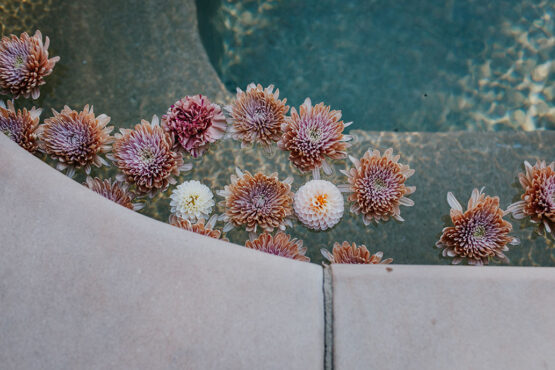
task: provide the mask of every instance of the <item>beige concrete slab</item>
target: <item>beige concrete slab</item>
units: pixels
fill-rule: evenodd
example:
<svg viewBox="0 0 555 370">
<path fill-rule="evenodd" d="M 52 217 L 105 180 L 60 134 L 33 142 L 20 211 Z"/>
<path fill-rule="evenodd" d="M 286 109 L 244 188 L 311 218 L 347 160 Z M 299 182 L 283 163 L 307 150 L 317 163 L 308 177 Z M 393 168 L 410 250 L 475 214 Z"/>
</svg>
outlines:
<svg viewBox="0 0 555 370">
<path fill-rule="evenodd" d="M 378 266 L 356 265 L 333 265 L 334 347 L 335 369 L 555 369 L 555 269 L 547 268 L 496 267 L 481 268 L 446 266 L 416 266 L 396 265 Z"/>
<path fill-rule="evenodd" d="M 0 134 L 0 362 L 3 369 L 156 369 L 177 368 L 182 369 L 239 368 L 262 369 L 321 369 L 323 365 L 323 347 L 322 270 L 319 266 L 264 254 L 181 230 L 135 213 L 106 200 L 59 173 L 19 148 Z"/>
</svg>

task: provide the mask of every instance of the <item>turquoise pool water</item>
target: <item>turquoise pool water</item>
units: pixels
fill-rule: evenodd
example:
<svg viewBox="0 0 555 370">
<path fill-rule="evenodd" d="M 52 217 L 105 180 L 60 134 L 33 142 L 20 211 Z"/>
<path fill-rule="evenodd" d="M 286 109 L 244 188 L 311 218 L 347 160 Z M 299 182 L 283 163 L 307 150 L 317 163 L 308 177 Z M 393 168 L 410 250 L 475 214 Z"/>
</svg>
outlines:
<svg viewBox="0 0 555 370">
<path fill-rule="evenodd" d="M 369 130 L 410 131 L 485 130 L 527 130 L 555 128 L 553 105 L 555 86 L 553 79 L 554 36 L 553 1 L 477 0 L 302 0 L 197 0 L 201 35 L 212 61 L 226 86 L 232 91 L 253 81 L 276 85 L 291 104 L 299 106 L 307 95 L 342 110 L 346 120 L 355 122 L 354 128 Z"/>
</svg>

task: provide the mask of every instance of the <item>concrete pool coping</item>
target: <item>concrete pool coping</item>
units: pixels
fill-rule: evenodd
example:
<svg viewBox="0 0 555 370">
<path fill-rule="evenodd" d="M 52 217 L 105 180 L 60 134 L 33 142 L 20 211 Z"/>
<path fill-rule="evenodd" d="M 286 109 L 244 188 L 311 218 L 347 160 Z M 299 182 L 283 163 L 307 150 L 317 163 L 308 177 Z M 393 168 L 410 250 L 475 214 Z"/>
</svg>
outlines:
<svg viewBox="0 0 555 370">
<path fill-rule="evenodd" d="M 325 272 L 320 266 L 267 255 L 184 231 L 125 209 L 85 189 L 0 135 L 0 359 L 6 368 L 234 368 L 317 369 L 334 367 L 340 369 L 367 368 L 549 368 L 555 364 L 555 293 L 555 268 L 419 266 L 405 265 L 377 266 L 334 266 Z M 194 77 L 185 89 L 190 95 L 200 91 L 223 100 L 230 97 L 209 62 L 198 35 L 194 0 L 183 1 L 189 15 L 183 23 L 194 60 L 184 67 L 183 74 Z"/>
<path fill-rule="evenodd" d="M 31 155 L 2 135 L 0 139 L 0 239 L 2 243 L 0 265 L 0 360 L 9 368 L 266 368 L 317 369 L 334 367 L 340 369 L 367 368 L 524 368 L 549 368 L 555 361 L 555 293 L 555 268 L 517 267 L 412 266 L 408 265 L 372 266 L 334 265 L 326 287 L 321 266 L 277 257 L 184 231 L 131 211 L 97 195 Z"/>
</svg>

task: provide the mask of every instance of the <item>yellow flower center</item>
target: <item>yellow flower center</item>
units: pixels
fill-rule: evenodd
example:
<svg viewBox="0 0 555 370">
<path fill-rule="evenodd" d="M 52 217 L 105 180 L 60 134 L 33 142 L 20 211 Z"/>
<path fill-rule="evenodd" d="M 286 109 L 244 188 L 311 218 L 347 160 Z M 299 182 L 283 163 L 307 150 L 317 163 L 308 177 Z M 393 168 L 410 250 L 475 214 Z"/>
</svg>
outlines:
<svg viewBox="0 0 555 370">
<path fill-rule="evenodd" d="M 323 211 L 326 207 L 328 203 L 328 195 L 326 194 L 319 194 L 313 199 L 312 206 L 313 209 L 319 211 Z"/>
</svg>

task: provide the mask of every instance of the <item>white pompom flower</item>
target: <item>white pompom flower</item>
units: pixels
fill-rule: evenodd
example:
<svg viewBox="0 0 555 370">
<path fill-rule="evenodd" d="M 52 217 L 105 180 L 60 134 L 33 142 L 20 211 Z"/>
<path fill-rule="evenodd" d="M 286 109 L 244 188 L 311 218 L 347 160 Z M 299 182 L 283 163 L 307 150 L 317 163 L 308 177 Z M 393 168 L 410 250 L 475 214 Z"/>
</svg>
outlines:
<svg viewBox="0 0 555 370">
<path fill-rule="evenodd" d="M 332 227 L 338 223 L 342 217 L 344 212 L 344 200 L 340 191 L 335 185 L 328 181 L 322 180 L 311 180 L 302 186 L 296 193 L 294 199 L 294 209 L 298 218 L 306 227 L 316 230 L 326 230 Z"/>
<path fill-rule="evenodd" d="M 181 218 L 194 222 L 202 218 L 207 220 L 215 204 L 212 193 L 208 186 L 205 185 L 196 180 L 192 180 L 190 181 L 186 181 L 176 187 L 170 196 L 171 200 L 170 204 L 172 213 Z"/>
</svg>

